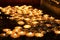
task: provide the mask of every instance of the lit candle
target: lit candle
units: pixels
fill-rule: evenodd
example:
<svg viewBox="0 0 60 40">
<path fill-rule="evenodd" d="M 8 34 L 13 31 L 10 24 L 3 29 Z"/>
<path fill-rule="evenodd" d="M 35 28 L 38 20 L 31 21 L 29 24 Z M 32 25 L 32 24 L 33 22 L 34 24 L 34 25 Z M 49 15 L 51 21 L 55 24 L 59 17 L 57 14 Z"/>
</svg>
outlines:
<svg viewBox="0 0 60 40">
<path fill-rule="evenodd" d="M 19 29 L 14 29 L 11 31 L 15 32 L 19 32 L 21 30 Z"/>
<path fill-rule="evenodd" d="M 38 37 L 43 37 L 45 35 L 42 33 L 35 33 L 35 36 Z"/>
<path fill-rule="evenodd" d="M 58 30 L 53 31 L 57 34 L 60 34 L 60 31 Z"/>
<path fill-rule="evenodd" d="M 15 33 L 13 33 L 10 35 L 12 38 L 17 38 L 21 36 Z"/>
<path fill-rule="evenodd" d="M 31 23 L 35 25 L 39 23 L 37 21 L 33 21 L 33 22 Z"/>
<path fill-rule="evenodd" d="M 17 19 L 20 17 L 15 15 L 14 18 Z"/>
<path fill-rule="evenodd" d="M 38 10 L 39 15 L 40 15 L 44 14 L 42 12 L 42 10 Z"/>
<path fill-rule="evenodd" d="M 39 16 L 39 18 L 38 16 L 36 20 L 40 20 L 39 21 L 43 19 L 42 16 Z"/>
<path fill-rule="evenodd" d="M 24 15 L 29 14 L 26 12 L 28 11 L 24 9 L 23 12 Z"/>
<path fill-rule="evenodd" d="M 34 33 L 30 32 L 26 33 L 26 36 L 31 37 L 35 36 L 34 35 Z"/>
<path fill-rule="evenodd" d="M 2 12 L 6 12 L 6 8 L 2 8 L 2 10 L 1 8 Z"/>
<path fill-rule="evenodd" d="M 25 22 L 21 21 L 16 22 L 20 25 L 24 25 L 24 23 Z"/>
<path fill-rule="evenodd" d="M 22 31 L 18 32 L 18 35 L 25 35 L 27 33 L 25 31 Z"/>
<path fill-rule="evenodd" d="M 32 17 L 31 19 L 32 21 L 36 21 L 38 19 L 36 17 Z"/>
<path fill-rule="evenodd" d="M 51 27 L 53 25 L 50 24 L 46 24 L 47 27 Z"/>
<path fill-rule="evenodd" d="M 5 14 L 9 15 L 10 14 L 10 10 L 6 10 Z"/>
<path fill-rule="evenodd" d="M 15 8 L 19 8 L 19 6 L 14 6 Z"/>
<path fill-rule="evenodd" d="M 1 32 L 0 37 L 6 37 L 7 36 L 6 33 L 2 33 Z"/>
<path fill-rule="evenodd" d="M 21 10 L 17 10 L 17 13 L 22 14 L 22 11 Z"/>
<path fill-rule="evenodd" d="M 48 20 L 49 16 L 50 15 L 47 14 L 43 15 L 44 19 L 44 20 Z"/>
<path fill-rule="evenodd" d="M 11 31 L 7 31 L 6 34 L 10 35 L 14 32 Z"/>
<path fill-rule="evenodd" d="M 16 18 L 12 17 L 9 17 L 9 19 L 14 20 Z"/>
<path fill-rule="evenodd" d="M 52 20 L 56 19 L 55 18 L 51 16 L 49 19 Z"/>
<path fill-rule="evenodd" d="M 60 24 L 60 20 L 59 19 L 55 19 L 55 21 L 59 24 Z"/>
<path fill-rule="evenodd" d="M 20 26 L 16 26 L 15 29 L 22 29 L 22 27 Z"/>
<path fill-rule="evenodd" d="M 6 29 L 8 28 L 2 30 L 5 32 L 7 32 L 11 30 L 12 29 Z"/>
<path fill-rule="evenodd" d="M 22 27 L 27 28 L 31 28 L 31 25 L 25 25 Z"/>
<path fill-rule="evenodd" d="M 23 20 L 30 21 L 30 18 L 26 18 Z"/>
<path fill-rule="evenodd" d="M 1 7 L 0 7 L 1 10 L 3 8 Z"/>
</svg>

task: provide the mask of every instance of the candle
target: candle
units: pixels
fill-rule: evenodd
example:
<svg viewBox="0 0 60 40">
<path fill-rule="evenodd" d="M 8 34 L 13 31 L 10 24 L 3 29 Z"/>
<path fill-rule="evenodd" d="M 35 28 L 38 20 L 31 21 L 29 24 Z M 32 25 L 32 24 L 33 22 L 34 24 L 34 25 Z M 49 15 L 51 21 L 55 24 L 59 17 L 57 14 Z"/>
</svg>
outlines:
<svg viewBox="0 0 60 40">
<path fill-rule="evenodd" d="M 22 27 L 27 28 L 31 28 L 31 25 L 25 25 Z"/>
<path fill-rule="evenodd" d="M 35 36 L 38 37 L 43 37 L 45 35 L 42 33 L 35 33 Z"/>
<path fill-rule="evenodd" d="M 42 10 L 38 10 L 39 15 L 40 15 L 44 14 L 42 12 Z"/>
<path fill-rule="evenodd" d="M 57 34 L 60 34 L 60 31 L 58 30 L 53 31 Z"/>
<path fill-rule="evenodd" d="M 48 20 L 49 19 L 49 15 L 47 14 L 45 14 L 44 16 L 43 14 L 44 20 Z"/>
<path fill-rule="evenodd" d="M 19 29 L 14 29 L 11 31 L 15 32 L 19 32 L 21 30 Z"/>
<path fill-rule="evenodd" d="M 13 33 L 10 35 L 12 38 L 17 38 L 21 36 L 15 33 Z"/>
<path fill-rule="evenodd" d="M 15 29 L 22 29 L 22 27 L 20 26 L 16 26 Z"/>
<path fill-rule="evenodd" d="M 13 32 L 14 31 L 7 31 L 6 34 L 11 35 Z"/>
<path fill-rule="evenodd" d="M 6 33 L 2 33 L 1 32 L 0 37 L 6 37 L 7 36 Z"/>
<path fill-rule="evenodd" d="M 1 10 L 3 8 L 1 7 L 0 7 Z"/>
<path fill-rule="evenodd" d="M 27 33 L 25 31 L 22 31 L 18 32 L 18 35 L 25 35 Z"/>
<path fill-rule="evenodd" d="M 60 20 L 59 19 L 55 19 L 56 23 L 60 24 Z"/>
<path fill-rule="evenodd" d="M 25 18 L 24 20 L 26 21 L 30 21 L 30 18 Z"/>
<path fill-rule="evenodd" d="M 39 23 L 37 21 L 33 21 L 32 24 L 35 25 Z"/>
<path fill-rule="evenodd" d="M 24 25 L 25 23 L 22 21 L 21 21 L 16 22 L 20 25 Z"/>
<path fill-rule="evenodd" d="M 55 18 L 51 16 L 49 19 L 52 20 L 56 19 Z"/>
<path fill-rule="evenodd" d="M 35 36 L 34 35 L 34 33 L 30 32 L 26 33 L 26 36 L 31 37 Z"/>
<path fill-rule="evenodd" d="M 46 24 L 47 27 L 51 27 L 53 25 L 50 24 Z"/>
<path fill-rule="evenodd" d="M 11 30 L 12 29 L 5 28 L 7 29 L 3 29 L 4 32 L 7 32 Z"/>
</svg>

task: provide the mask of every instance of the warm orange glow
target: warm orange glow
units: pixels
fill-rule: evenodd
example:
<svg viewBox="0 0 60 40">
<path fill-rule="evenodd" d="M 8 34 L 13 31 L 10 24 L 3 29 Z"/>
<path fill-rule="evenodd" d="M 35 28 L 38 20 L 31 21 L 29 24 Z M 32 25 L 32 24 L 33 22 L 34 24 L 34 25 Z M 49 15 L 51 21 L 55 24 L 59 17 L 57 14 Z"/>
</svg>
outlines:
<svg viewBox="0 0 60 40">
<path fill-rule="evenodd" d="M 14 33 L 11 31 L 7 31 L 6 34 L 10 35 L 10 34 Z"/>
<path fill-rule="evenodd" d="M 17 38 L 21 36 L 15 33 L 14 33 L 12 34 L 11 35 L 12 38 Z"/>
<path fill-rule="evenodd" d="M 18 35 L 25 35 L 27 33 L 25 31 L 22 31 L 18 32 Z"/>
<path fill-rule="evenodd" d="M 37 21 L 33 21 L 32 24 L 34 24 L 34 25 L 39 23 Z"/>
<path fill-rule="evenodd" d="M 4 32 L 10 31 L 10 29 L 3 29 Z"/>
<path fill-rule="evenodd" d="M 0 36 L 3 37 L 7 36 L 6 33 L 1 33 Z"/>
<path fill-rule="evenodd" d="M 47 14 L 43 14 L 42 10 L 40 10 L 36 8 L 35 9 L 31 6 L 24 5 L 22 6 L 15 6 L 13 7 L 9 6 L 2 8 L 4 7 L 0 7 L 0 9 L 3 13 L 4 11 L 4 14 L 12 16 L 10 17 L 6 17 L 6 18 L 14 21 L 15 20 L 18 25 L 13 28 L 15 29 L 12 30 L 7 28 L 2 30 L 6 33 L 1 34 L 1 36 L 6 36 L 9 35 L 13 38 L 17 38 L 21 36 L 25 36 L 24 35 L 28 37 L 35 37 L 33 36 L 39 37 L 43 37 L 45 33 L 50 32 L 50 30 L 54 31 L 56 34 L 60 34 L 60 31 L 57 29 L 60 28 L 60 27 L 56 25 L 56 27 L 54 27 L 54 24 L 56 24 L 60 25 L 60 20 L 56 19 L 53 17 Z M 2 19 L 1 16 L 0 19 Z M 51 28 L 52 29 L 49 28 L 50 26 Z M 2 14 L 1 12 L 0 14 Z M 37 28 L 37 26 L 38 26 L 38 27 Z M 43 30 L 44 30 L 44 31 L 43 32 Z M 6 34 L 7 34 L 8 35 L 6 35 Z"/>
<path fill-rule="evenodd" d="M 48 20 L 49 16 L 50 15 L 47 14 L 43 15 L 44 19 L 44 20 Z"/>
<path fill-rule="evenodd" d="M 60 31 L 55 31 L 56 34 L 60 34 Z"/>
<path fill-rule="evenodd" d="M 16 22 L 20 25 L 24 25 L 24 23 L 25 22 L 21 21 Z"/>
<path fill-rule="evenodd" d="M 45 35 L 41 33 L 35 33 L 35 36 L 38 37 L 43 37 Z"/>
<path fill-rule="evenodd" d="M 31 25 L 24 25 L 24 28 L 31 28 Z"/>
<path fill-rule="evenodd" d="M 50 24 L 46 24 L 47 27 L 51 27 L 53 25 Z"/>
<path fill-rule="evenodd" d="M 35 36 L 34 35 L 34 33 L 30 32 L 26 33 L 26 36 L 31 37 Z"/>
<path fill-rule="evenodd" d="M 56 19 L 55 18 L 51 16 L 49 19 L 52 20 Z"/>
<path fill-rule="evenodd" d="M 11 31 L 15 32 L 19 32 L 21 30 L 19 29 L 14 29 Z"/>
<path fill-rule="evenodd" d="M 22 29 L 22 27 L 20 26 L 16 26 L 15 29 Z"/>
<path fill-rule="evenodd" d="M 59 19 L 55 19 L 55 21 L 59 24 L 60 24 L 60 20 Z"/>
</svg>

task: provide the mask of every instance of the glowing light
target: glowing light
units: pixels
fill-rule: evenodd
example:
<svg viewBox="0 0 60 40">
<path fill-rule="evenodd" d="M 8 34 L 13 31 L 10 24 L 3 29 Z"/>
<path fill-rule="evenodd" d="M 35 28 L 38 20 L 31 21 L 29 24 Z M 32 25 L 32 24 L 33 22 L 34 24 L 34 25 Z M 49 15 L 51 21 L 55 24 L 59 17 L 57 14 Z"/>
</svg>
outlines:
<svg viewBox="0 0 60 40">
<path fill-rule="evenodd" d="M 60 20 L 59 19 L 55 19 L 55 21 L 59 24 L 60 24 Z"/>
<path fill-rule="evenodd" d="M 34 33 L 30 32 L 26 33 L 26 36 L 31 37 L 35 36 L 34 35 Z"/>
<path fill-rule="evenodd" d="M 12 38 L 17 38 L 21 36 L 15 33 L 14 33 L 10 35 Z"/>
<path fill-rule="evenodd" d="M 55 18 L 51 16 L 49 19 L 52 20 L 56 19 Z"/>
<path fill-rule="evenodd" d="M 24 25 L 24 28 L 31 28 L 31 25 Z"/>
<path fill-rule="evenodd" d="M 38 24 L 38 22 L 36 21 L 31 22 L 34 24 Z"/>
<path fill-rule="evenodd" d="M 18 35 L 25 35 L 27 33 L 25 31 L 22 31 L 18 32 Z"/>
<path fill-rule="evenodd" d="M 10 35 L 10 34 L 14 33 L 11 31 L 7 31 L 6 34 Z"/>
<path fill-rule="evenodd" d="M 7 36 L 6 33 L 1 33 L 0 36 L 2 37 L 6 37 Z"/>
<path fill-rule="evenodd" d="M 52 21 L 54 23 L 54 20 L 56 23 L 60 24 L 60 20 L 56 19 L 53 17 L 48 15 L 48 14 L 43 14 L 42 10 L 39 10 L 35 8 L 36 9 L 32 8 L 32 6 L 26 6 L 26 5 L 23 5 L 23 6 L 14 6 L 14 7 L 8 6 L 3 8 L 3 7 L 0 7 L 0 10 L 5 13 L 4 14 L 8 15 L 7 14 L 10 15 L 11 17 L 7 17 L 7 19 L 14 20 L 17 22 L 17 24 L 19 24 L 19 26 L 18 25 L 12 30 L 7 28 L 2 30 L 5 32 L 5 34 L 2 34 L 2 36 L 7 36 L 7 35 L 10 35 L 12 38 L 17 38 L 21 36 L 24 36 L 24 35 L 30 37 L 36 36 L 36 37 L 43 37 L 45 33 L 49 32 L 49 30 L 51 30 L 54 31 L 56 34 L 60 34 L 60 31 L 59 30 L 55 30 L 60 27 L 59 26 L 57 28 L 56 27 L 53 28 L 53 26 L 52 25 L 54 25 L 54 24 L 51 24 Z M 52 27 L 51 29 L 49 29 L 49 27 Z M 0 13 L 1 15 L 2 13 Z M 50 21 L 49 23 L 48 21 Z M 42 27 L 42 26 L 44 26 Z M 6 34 L 8 34 L 6 35 Z M 42 14 L 43 14 L 43 15 Z M 38 26 L 38 27 L 37 27 Z M 53 29 L 53 30 L 52 29 Z M 44 30 L 44 31 L 43 30 Z"/>
<path fill-rule="evenodd" d="M 16 22 L 20 25 L 24 25 L 24 23 L 25 22 L 21 21 Z"/>
<path fill-rule="evenodd" d="M 13 29 L 13 32 L 19 32 L 21 30 L 19 29 Z"/>
<path fill-rule="evenodd" d="M 20 26 L 16 26 L 15 29 L 22 29 L 22 27 Z"/>
<path fill-rule="evenodd" d="M 43 37 L 45 35 L 41 33 L 35 33 L 35 36 L 38 37 Z"/>
<path fill-rule="evenodd" d="M 10 29 L 3 29 L 4 32 L 6 32 L 10 31 Z"/>
<path fill-rule="evenodd" d="M 60 31 L 55 31 L 56 34 L 60 34 Z"/>
<path fill-rule="evenodd" d="M 49 16 L 50 15 L 47 14 L 43 15 L 44 19 L 44 20 L 48 20 Z"/>
</svg>

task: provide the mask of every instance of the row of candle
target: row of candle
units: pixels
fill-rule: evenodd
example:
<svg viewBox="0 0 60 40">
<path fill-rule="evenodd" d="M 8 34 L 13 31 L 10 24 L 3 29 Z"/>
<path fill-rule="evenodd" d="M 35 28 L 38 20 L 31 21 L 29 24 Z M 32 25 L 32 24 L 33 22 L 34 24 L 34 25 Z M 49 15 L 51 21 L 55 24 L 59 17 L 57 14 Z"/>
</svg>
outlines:
<svg viewBox="0 0 60 40">
<path fill-rule="evenodd" d="M 37 33 L 31 32 L 24 31 L 20 30 L 23 28 L 19 26 L 16 27 L 12 30 L 7 28 L 2 30 L 6 33 L 0 34 L 2 36 L 6 36 L 6 34 L 11 36 L 13 38 L 18 38 L 18 37 L 26 35 L 26 36 L 31 37 L 35 37 L 33 36 L 39 37 L 43 37 L 44 35 L 44 31 L 40 32 L 42 33 L 36 32 Z"/>
<path fill-rule="evenodd" d="M 7 28 L 2 30 L 6 33 L 1 33 L 0 36 L 6 37 L 5 36 L 9 35 L 13 38 L 20 38 L 18 37 L 26 35 L 28 37 L 35 37 L 33 36 L 39 37 L 43 37 L 45 33 L 45 31 L 37 32 L 32 32 L 24 31 L 20 30 L 23 28 L 19 26 L 17 26 L 12 30 Z M 60 31 L 55 28 L 56 29 L 53 29 L 56 34 L 60 34 Z"/>
</svg>

